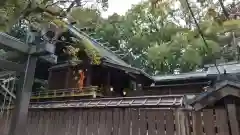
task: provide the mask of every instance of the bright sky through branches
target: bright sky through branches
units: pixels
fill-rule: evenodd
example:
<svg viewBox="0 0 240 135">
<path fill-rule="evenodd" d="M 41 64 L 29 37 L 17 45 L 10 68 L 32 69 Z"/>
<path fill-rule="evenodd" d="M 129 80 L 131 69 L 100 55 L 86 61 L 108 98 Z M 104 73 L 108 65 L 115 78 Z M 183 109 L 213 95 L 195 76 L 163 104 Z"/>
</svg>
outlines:
<svg viewBox="0 0 240 135">
<path fill-rule="evenodd" d="M 132 6 L 133 4 L 137 4 L 145 0 L 108 0 L 109 2 L 109 7 L 107 11 L 106 12 L 102 12 L 102 16 L 105 18 L 109 17 L 107 16 L 114 14 L 112 13 L 116 13 L 120 15 L 124 15 Z M 227 4 L 231 3 L 233 1 L 231 0 L 225 0 L 224 3 Z"/>
<path fill-rule="evenodd" d="M 108 0 L 109 2 L 109 7 L 107 11 L 106 12 L 102 12 L 102 16 L 105 18 L 114 13 L 116 13 L 120 15 L 124 15 L 125 13 L 126 12 L 131 8 L 133 4 L 137 4 L 143 0 Z"/>
</svg>

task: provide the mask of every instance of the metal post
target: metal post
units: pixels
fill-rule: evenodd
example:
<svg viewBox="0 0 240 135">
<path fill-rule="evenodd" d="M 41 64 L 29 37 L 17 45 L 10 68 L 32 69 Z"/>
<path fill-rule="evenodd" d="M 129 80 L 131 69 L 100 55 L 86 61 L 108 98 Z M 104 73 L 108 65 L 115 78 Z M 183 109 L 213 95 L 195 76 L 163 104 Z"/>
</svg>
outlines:
<svg viewBox="0 0 240 135">
<path fill-rule="evenodd" d="M 25 67 L 25 72 L 20 74 L 20 78 L 21 76 L 18 86 L 19 84 L 17 91 L 17 97 L 15 101 L 15 106 L 9 132 L 9 135 L 26 135 L 26 128 L 27 120 L 28 108 L 30 100 L 33 82 L 34 82 L 34 76 L 35 72 L 36 64 L 38 57 L 33 55 L 28 55 L 28 58 Z"/>
</svg>

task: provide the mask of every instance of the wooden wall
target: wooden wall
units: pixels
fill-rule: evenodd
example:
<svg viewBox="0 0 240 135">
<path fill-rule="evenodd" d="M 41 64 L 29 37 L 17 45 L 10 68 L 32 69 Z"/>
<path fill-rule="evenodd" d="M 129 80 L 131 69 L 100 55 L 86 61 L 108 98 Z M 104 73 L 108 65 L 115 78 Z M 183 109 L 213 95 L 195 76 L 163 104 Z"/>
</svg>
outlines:
<svg viewBox="0 0 240 135">
<path fill-rule="evenodd" d="M 64 89 L 66 86 L 66 82 L 68 69 L 66 68 L 60 68 L 62 69 L 53 70 L 49 71 L 52 73 L 50 73 L 48 82 L 49 88 L 47 89 L 51 90 Z"/>
<path fill-rule="evenodd" d="M 77 82 L 78 84 L 78 79 L 74 78 L 77 76 L 78 78 L 79 76 L 78 70 L 83 68 L 80 66 L 73 67 L 69 66 L 70 67 L 66 67 L 57 69 L 53 69 L 48 72 L 50 72 L 49 81 L 49 88 L 50 90 L 65 89 L 77 88 L 78 87 Z M 85 73 L 85 75 L 85 83 L 87 77 Z"/>
<path fill-rule="evenodd" d="M 135 96 L 152 95 L 172 95 L 177 94 L 175 95 L 190 94 L 198 94 L 204 91 L 204 86 L 206 85 L 187 85 L 185 86 L 176 86 L 160 87 L 144 87 L 142 91 L 131 91 L 133 92 L 129 93 L 129 96 Z"/>
<path fill-rule="evenodd" d="M 231 122 L 228 117 L 226 109 L 222 108 L 206 109 L 201 110 L 203 111 L 196 111 L 177 109 L 146 108 L 105 108 L 103 109 L 73 109 L 51 110 L 31 110 L 28 116 L 27 135 L 89 135 L 239 135 L 239 127 L 235 128 L 235 132 L 231 134 L 232 129 Z M 9 125 L 10 121 L 10 117 L 5 114 L 0 121 L 0 131 L 1 135 L 7 135 Z"/>
</svg>

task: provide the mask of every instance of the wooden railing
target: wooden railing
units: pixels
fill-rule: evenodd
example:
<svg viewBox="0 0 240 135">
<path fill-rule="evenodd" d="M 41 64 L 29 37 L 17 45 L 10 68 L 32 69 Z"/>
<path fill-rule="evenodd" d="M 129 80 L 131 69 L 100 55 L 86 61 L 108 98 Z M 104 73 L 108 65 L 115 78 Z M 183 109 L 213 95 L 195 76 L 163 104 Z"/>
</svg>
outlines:
<svg viewBox="0 0 240 135">
<path fill-rule="evenodd" d="M 31 99 L 43 99 L 56 98 L 73 97 L 77 97 L 92 96 L 94 98 L 98 96 L 102 96 L 102 95 L 98 87 L 96 86 L 93 86 L 89 87 L 85 87 L 81 90 L 80 90 L 77 88 L 60 89 L 54 90 L 50 90 L 34 92 L 32 94 Z"/>
</svg>

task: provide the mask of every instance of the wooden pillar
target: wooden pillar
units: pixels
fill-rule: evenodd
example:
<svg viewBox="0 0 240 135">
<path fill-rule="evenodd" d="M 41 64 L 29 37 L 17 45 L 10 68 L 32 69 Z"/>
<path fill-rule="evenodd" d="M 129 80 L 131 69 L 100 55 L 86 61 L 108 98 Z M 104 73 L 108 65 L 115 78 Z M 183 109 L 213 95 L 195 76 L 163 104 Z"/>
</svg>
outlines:
<svg viewBox="0 0 240 135">
<path fill-rule="evenodd" d="M 111 75 L 109 71 L 107 71 L 107 87 L 109 90 L 111 83 L 111 81 L 110 83 L 111 79 Z"/>
<path fill-rule="evenodd" d="M 92 69 L 91 60 L 90 60 L 87 58 L 85 58 L 82 63 L 82 69 L 84 72 L 85 77 L 84 82 L 84 87 L 89 87 L 92 83 L 92 77 L 91 79 L 92 75 Z"/>
<path fill-rule="evenodd" d="M 92 82 L 92 68 L 89 64 L 87 67 L 89 67 L 85 70 L 87 70 L 86 73 L 87 73 L 86 76 L 86 84 L 85 82 L 86 86 L 87 87 L 91 86 Z"/>
<path fill-rule="evenodd" d="M 50 87 L 51 89 L 51 85 L 52 81 L 51 82 L 52 76 L 52 70 L 49 70 L 48 82 L 48 86 L 47 86 L 49 91 Z"/>
<path fill-rule="evenodd" d="M 190 129 L 190 125 L 189 112 L 188 110 L 184 110 L 180 108 L 181 109 L 177 109 L 176 112 L 176 132 L 177 134 L 175 135 L 189 135 L 191 134 Z"/>
<path fill-rule="evenodd" d="M 66 70 L 67 74 L 66 72 L 65 85 L 65 89 L 68 89 L 69 87 L 69 80 L 71 76 L 70 77 L 71 69 L 70 67 L 67 67 L 67 72 Z"/>
<path fill-rule="evenodd" d="M 230 130 L 232 135 L 240 135 L 239 126 L 237 115 L 237 111 L 236 106 L 234 99 L 226 99 L 225 101 L 224 99 L 225 105 L 225 107 L 227 110 L 228 117 L 230 125 Z"/>
<path fill-rule="evenodd" d="M 17 87 L 18 88 L 16 92 L 17 92 L 16 97 L 14 110 L 13 111 L 13 117 L 12 117 L 10 126 L 9 133 L 8 135 L 25 135 L 27 134 L 26 129 L 27 123 L 28 109 L 30 101 L 33 83 L 34 83 L 34 78 L 36 65 L 38 58 L 38 57 L 30 55 L 29 55 L 27 59 L 25 70 L 25 71 L 26 72 L 20 73 L 20 78 Z"/>
<path fill-rule="evenodd" d="M 112 91 L 110 91 L 111 85 L 111 76 L 110 71 L 107 71 L 106 84 L 106 90 L 105 91 L 108 96 L 112 96 L 112 94 L 113 96 Z"/>
</svg>

